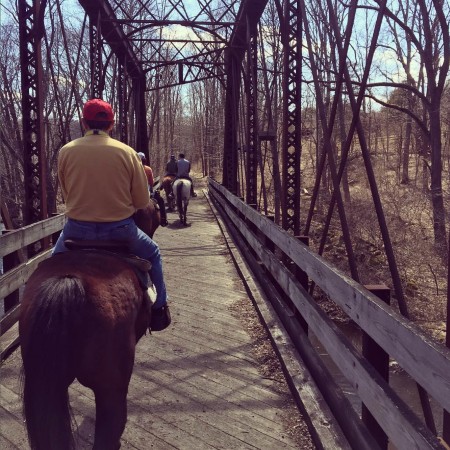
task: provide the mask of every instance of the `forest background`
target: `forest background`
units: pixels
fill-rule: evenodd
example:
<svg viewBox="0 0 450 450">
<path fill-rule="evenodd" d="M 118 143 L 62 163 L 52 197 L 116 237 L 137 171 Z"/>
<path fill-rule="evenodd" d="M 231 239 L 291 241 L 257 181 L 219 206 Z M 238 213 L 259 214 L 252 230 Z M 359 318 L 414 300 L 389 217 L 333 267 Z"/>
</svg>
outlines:
<svg viewBox="0 0 450 450">
<path fill-rule="evenodd" d="M 450 94 L 449 85 L 450 39 L 449 35 L 450 9 L 448 0 L 359 1 L 353 26 L 349 27 L 353 2 L 345 3 L 321 0 L 303 2 L 310 34 L 302 38 L 301 148 L 301 229 L 308 229 L 310 246 L 351 275 L 350 258 L 343 237 L 342 216 L 334 209 L 329 229 L 326 225 L 326 217 L 333 198 L 332 168 L 328 159 L 321 165 L 328 129 L 336 164 L 345 161 L 340 187 L 360 281 L 367 284 L 383 283 L 394 289 L 394 303 L 432 336 L 442 342 L 445 338 L 447 287 L 450 156 Z M 171 153 L 184 152 L 191 161 L 196 177 L 212 176 L 220 181 L 222 175 L 226 78 L 222 75 L 190 84 L 176 85 L 177 66 L 162 65 L 149 74 L 146 97 L 150 163 L 156 175 L 163 175 L 165 164 Z M 42 50 L 45 145 L 49 212 L 64 210 L 56 173 L 57 153 L 64 144 L 81 135 L 80 116 L 82 105 L 90 96 L 90 68 L 89 37 L 86 31 L 84 12 L 75 0 L 48 0 Z M 263 140 L 258 148 L 258 208 L 262 213 L 274 216 L 277 223 L 281 223 L 283 170 L 282 139 L 284 51 L 280 18 L 282 6 L 278 0 L 268 2 L 258 29 L 258 130 L 274 134 L 275 140 Z M 2 0 L 0 7 L 0 195 L 17 227 L 21 226 L 24 201 L 23 148 L 21 124 L 21 89 L 17 3 L 10 0 Z M 242 83 L 239 128 L 239 186 L 244 196 L 246 167 L 246 89 Z M 104 98 L 117 106 L 118 65 L 105 45 L 103 58 L 110 63 L 106 72 Z M 208 38 L 207 33 L 172 25 L 153 29 L 151 33 L 162 41 L 191 37 L 200 40 Z M 366 72 L 368 76 L 360 111 L 360 130 L 352 135 L 354 112 L 349 85 L 357 93 Z M 350 47 L 345 59 L 347 85 L 336 95 L 340 71 L 339 39 L 350 34 Z M 376 208 L 379 195 L 401 285 L 393 279 L 392 259 L 380 227 L 380 215 Z M 218 0 L 207 7 L 235 17 L 240 3 L 229 4 Z M 159 52 L 174 60 L 181 51 L 181 46 L 161 44 Z M 136 11 L 136 3 L 126 0 L 121 3 L 121 10 L 145 17 L 145 11 Z M 168 3 L 156 0 L 151 4 L 164 16 Z M 373 34 L 377 32 L 373 59 L 369 59 Z M 330 25 L 330 17 L 337 17 L 337 29 Z M 190 9 L 201 8 L 189 0 Z M 382 22 L 376 22 L 381 9 Z"/>
</svg>

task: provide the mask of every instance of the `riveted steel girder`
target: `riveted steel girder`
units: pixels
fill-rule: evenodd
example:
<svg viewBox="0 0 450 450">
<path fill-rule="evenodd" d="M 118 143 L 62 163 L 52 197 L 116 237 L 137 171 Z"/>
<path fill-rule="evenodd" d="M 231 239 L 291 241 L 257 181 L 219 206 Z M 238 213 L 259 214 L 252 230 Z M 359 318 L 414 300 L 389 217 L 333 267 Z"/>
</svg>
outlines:
<svg viewBox="0 0 450 450">
<path fill-rule="evenodd" d="M 298 235 L 300 231 L 300 171 L 301 149 L 301 56 L 302 34 L 301 10 L 299 4 L 300 0 L 286 0 L 284 10 L 284 21 L 283 34 L 284 56 L 283 97 L 283 140 L 282 144 L 283 162 L 283 200 L 282 225 L 284 229 L 292 231 L 294 235 Z"/>
<path fill-rule="evenodd" d="M 129 77 L 136 78 L 145 77 L 145 73 L 140 62 L 135 53 L 131 45 L 129 40 L 121 28 L 117 26 L 113 20 L 116 19 L 116 14 L 107 1 L 97 0 L 79 0 L 80 5 L 84 8 L 92 23 L 96 24 L 99 17 L 101 22 L 101 35 L 104 40 L 109 46 L 120 62 L 126 69 Z"/>
<path fill-rule="evenodd" d="M 248 37 L 247 64 L 247 90 L 246 94 L 247 98 L 247 138 L 246 155 L 247 159 L 246 170 L 246 202 L 253 205 L 257 205 L 257 162 L 258 128 L 257 103 L 257 37 L 256 32 L 250 33 L 250 29 L 248 29 L 249 36 Z"/>
<path fill-rule="evenodd" d="M 225 112 L 224 135 L 224 158 L 222 184 L 234 194 L 238 194 L 238 143 L 237 139 L 238 127 L 238 111 L 240 91 L 240 75 L 241 57 L 232 48 L 227 48 L 225 55 L 225 60 L 227 77 L 226 86 Z"/>
<path fill-rule="evenodd" d="M 123 142 L 128 142 L 128 86 L 125 68 L 119 64 L 118 71 L 118 100 L 119 118 L 118 123 L 120 140 Z"/>
<path fill-rule="evenodd" d="M 92 55 L 97 55 L 98 61 L 91 64 L 93 81 L 93 90 L 96 87 L 97 92 L 93 91 L 94 96 L 102 97 L 102 88 L 103 70 L 101 66 L 101 43 L 99 43 L 100 36 L 107 43 L 132 81 L 136 119 L 135 142 L 136 147 L 141 151 L 148 154 L 148 135 L 147 131 L 145 97 L 146 83 L 146 76 L 141 63 L 137 57 L 131 45 L 130 41 L 127 37 L 122 28 L 115 23 L 116 15 L 108 1 L 79 0 L 80 5 L 84 8 L 90 18 L 91 28 L 91 38 L 95 35 L 98 41 L 91 41 Z M 96 23 L 96 35 L 92 30 L 92 25 Z"/>
<path fill-rule="evenodd" d="M 96 17 L 98 18 L 90 19 L 89 29 L 90 43 L 91 86 L 91 98 L 102 98 L 103 86 L 102 78 L 103 80 L 102 48 L 100 14 Z"/>
<path fill-rule="evenodd" d="M 256 35 L 256 26 L 267 4 L 267 0 L 244 0 L 241 4 L 237 17 L 236 24 L 231 36 L 230 41 L 225 60 L 226 82 L 226 98 L 225 113 L 223 183 L 231 192 L 237 193 L 238 157 L 238 144 L 237 133 L 239 93 L 241 74 L 241 66 L 245 51 L 248 49 L 249 40 L 249 36 Z"/>
<path fill-rule="evenodd" d="M 43 124 L 42 81 L 42 64 L 41 57 L 42 17 L 45 4 L 37 0 L 31 1 L 19 0 L 18 4 L 19 18 L 19 28 L 21 71 L 22 103 L 22 118 L 24 153 L 24 171 L 25 193 L 24 224 L 29 224 L 47 218 L 46 165 Z"/>
</svg>

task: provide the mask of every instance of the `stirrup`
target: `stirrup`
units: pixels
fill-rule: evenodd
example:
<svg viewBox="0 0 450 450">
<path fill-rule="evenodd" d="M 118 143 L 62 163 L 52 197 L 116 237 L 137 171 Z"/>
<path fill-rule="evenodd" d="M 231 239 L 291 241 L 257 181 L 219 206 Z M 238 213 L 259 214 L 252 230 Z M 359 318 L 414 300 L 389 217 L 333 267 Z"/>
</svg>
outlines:
<svg viewBox="0 0 450 450">
<path fill-rule="evenodd" d="M 152 309 L 151 314 L 151 318 L 149 328 L 150 332 L 155 331 L 161 331 L 167 328 L 171 323 L 171 316 L 169 307 L 167 304 L 157 309 Z"/>
</svg>

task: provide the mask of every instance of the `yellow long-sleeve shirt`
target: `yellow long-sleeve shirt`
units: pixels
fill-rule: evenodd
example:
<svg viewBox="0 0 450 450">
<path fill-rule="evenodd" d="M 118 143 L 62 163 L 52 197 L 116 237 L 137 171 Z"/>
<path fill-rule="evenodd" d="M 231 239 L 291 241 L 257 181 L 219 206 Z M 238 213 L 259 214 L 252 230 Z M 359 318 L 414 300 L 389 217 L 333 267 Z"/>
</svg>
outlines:
<svg viewBox="0 0 450 450">
<path fill-rule="evenodd" d="M 110 137 L 107 133 L 101 132 L 97 134 L 90 130 L 84 136 L 69 143 L 62 147 L 58 156 L 58 175 L 66 205 L 66 215 L 70 218 L 83 221 L 98 222 L 110 222 L 117 221 L 130 217 L 138 209 L 144 208 L 149 202 L 149 194 L 147 180 L 141 161 L 137 154 L 132 148 L 121 142 Z"/>
</svg>

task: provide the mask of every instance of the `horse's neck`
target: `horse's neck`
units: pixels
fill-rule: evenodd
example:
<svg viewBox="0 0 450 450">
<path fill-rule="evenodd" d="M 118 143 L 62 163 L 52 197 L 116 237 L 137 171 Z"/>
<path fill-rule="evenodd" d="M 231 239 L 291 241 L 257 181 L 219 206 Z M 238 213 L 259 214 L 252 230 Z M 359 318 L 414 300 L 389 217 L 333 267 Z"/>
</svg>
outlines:
<svg viewBox="0 0 450 450">
<path fill-rule="evenodd" d="M 154 233 L 156 229 L 159 225 L 159 210 L 157 207 L 157 203 L 156 199 L 151 199 L 147 207 L 139 210 L 135 213 L 134 218 L 136 225 L 145 233 L 152 238 Z"/>
</svg>

